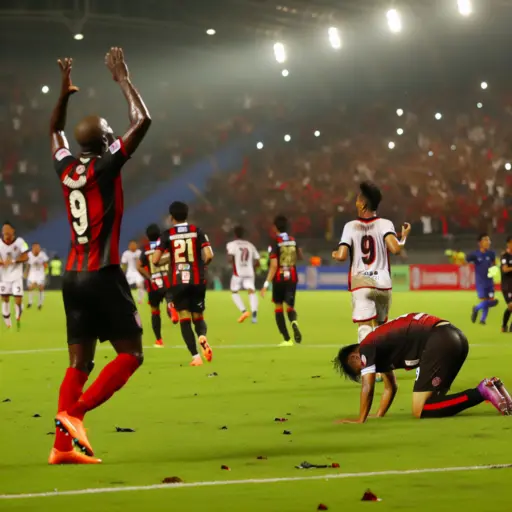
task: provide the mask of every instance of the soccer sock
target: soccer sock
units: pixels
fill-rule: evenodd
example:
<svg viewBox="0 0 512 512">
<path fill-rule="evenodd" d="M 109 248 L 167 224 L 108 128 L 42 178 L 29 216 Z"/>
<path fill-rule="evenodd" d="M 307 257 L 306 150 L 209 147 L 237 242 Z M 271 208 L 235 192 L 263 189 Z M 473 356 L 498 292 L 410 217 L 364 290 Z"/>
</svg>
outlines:
<svg viewBox="0 0 512 512">
<path fill-rule="evenodd" d="M 181 318 L 180 321 L 180 325 L 182 336 L 190 353 L 194 357 L 198 355 L 198 352 L 196 344 L 196 340 L 191 324 L 191 318 Z"/>
<path fill-rule="evenodd" d="M 457 414 L 466 409 L 476 406 L 484 401 L 478 389 L 474 388 L 456 394 L 448 395 L 432 395 L 425 404 L 420 418 L 439 418 L 452 416 Z"/>
<path fill-rule="evenodd" d="M 151 318 L 153 331 L 157 340 L 161 340 L 161 320 L 160 311 L 153 311 L 152 309 L 152 316 Z"/>
<path fill-rule="evenodd" d="M 144 297 L 144 289 L 139 287 L 138 290 L 138 301 L 141 302 L 143 301 Z"/>
<path fill-rule="evenodd" d="M 489 310 L 489 306 L 488 301 L 483 301 L 484 307 L 481 308 L 482 313 L 480 321 L 483 322 L 485 322 L 487 318 Z"/>
<path fill-rule="evenodd" d="M 249 299 L 251 311 L 253 315 L 257 314 L 258 308 L 258 297 L 256 293 L 252 293 L 249 295 Z"/>
<path fill-rule="evenodd" d="M 20 321 L 23 309 L 22 305 L 15 304 L 15 311 L 16 319 L 18 322 Z"/>
<path fill-rule="evenodd" d="M 503 316 L 503 320 L 502 327 L 505 329 L 507 329 L 508 324 L 512 311 L 507 308 L 504 312 Z"/>
<path fill-rule="evenodd" d="M 122 388 L 141 364 L 138 358 L 132 354 L 120 353 L 115 359 L 105 366 L 99 375 L 89 388 L 84 392 L 76 403 L 66 411 L 69 415 L 82 419 L 85 413 L 96 408 L 111 398 L 114 393 Z"/>
<path fill-rule="evenodd" d="M 202 316 L 193 319 L 194 326 L 195 330 L 197 336 L 206 336 L 207 332 L 207 325 Z"/>
<path fill-rule="evenodd" d="M 482 301 L 473 308 L 477 311 L 483 310 L 483 309 L 487 307 L 487 301 Z"/>
<path fill-rule="evenodd" d="M 44 299 L 44 290 L 40 290 L 39 293 L 39 301 L 38 305 L 41 306 L 43 305 Z"/>
<path fill-rule="evenodd" d="M 32 299 L 33 295 L 32 291 L 29 291 L 28 294 L 28 305 L 32 307 L 33 301 Z"/>
<path fill-rule="evenodd" d="M 359 325 L 358 330 L 358 343 L 361 343 L 373 330 L 371 326 L 369 325 Z"/>
<path fill-rule="evenodd" d="M 11 327 L 11 312 L 10 303 L 8 302 L 3 302 L 2 300 L 2 313 L 4 321 L 7 327 Z"/>
<path fill-rule="evenodd" d="M 275 311 L 275 318 L 277 326 L 285 341 L 289 341 L 290 340 L 290 336 L 287 328 L 283 310 L 282 308 L 276 308 Z"/>
<path fill-rule="evenodd" d="M 82 394 L 83 388 L 88 378 L 88 374 L 77 369 L 69 367 L 67 370 L 61 385 L 59 393 L 58 408 L 58 412 L 65 411 L 76 403 Z M 60 451 L 71 451 L 73 448 L 72 440 L 71 436 L 65 434 L 58 429 L 56 429 L 56 435 L 54 444 L 54 448 Z"/>
<path fill-rule="evenodd" d="M 243 301 L 239 294 L 240 293 L 234 292 L 233 291 L 232 296 L 233 301 L 239 310 L 243 313 L 247 310 L 246 309 Z"/>
<path fill-rule="evenodd" d="M 291 322 L 293 322 L 297 321 L 297 315 L 296 311 L 292 308 L 288 308 L 287 311 L 288 320 Z"/>
</svg>

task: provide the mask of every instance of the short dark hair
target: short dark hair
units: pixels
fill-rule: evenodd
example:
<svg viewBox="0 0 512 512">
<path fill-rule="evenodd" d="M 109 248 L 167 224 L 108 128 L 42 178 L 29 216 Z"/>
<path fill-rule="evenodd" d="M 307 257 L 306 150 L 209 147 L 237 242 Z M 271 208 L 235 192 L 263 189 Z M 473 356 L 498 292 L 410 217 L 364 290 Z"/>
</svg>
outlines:
<svg viewBox="0 0 512 512">
<path fill-rule="evenodd" d="M 360 191 L 362 195 L 366 200 L 368 209 L 375 212 L 378 208 L 382 199 L 382 194 L 379 188 L 373 183 L 369 181 L 366 181 L 360 184 Z"/>
<path fill-rule="evenodd" d="M 189 209 L 187 204 L 179 201 L 174 201 L 169 208 L 169 213 L 176 221 L 180 222 L 184 222 L 187 220 L 188 214 Z"/>
<path fill-rule="evenodd" d="M 159 226 L 155 223 L 153 223 L 148 226 L 146 230 L 146 235 L 150 242 L 151 241 L 157 241 L 160 236 L 161 231 Z"/>
<path fill-rule="evenodd" d="M 479 234 L 478 238 L 478 242 L 481 242 L 484 238 L 489 237 L 488 233 L 483 233 Z"/>
<path fill-rule="evenodd" d="M 7 220 L 3 222 L 2 227 L 8 225 L 6 226 L 10 226 L 13 229 L 15 229 L 15 226 L 9 221 Z"/>
<path fill-rule="evenodd" d="M 243 238 L 245 234 L 245 230 L 243 226 L 242 226 L 239 225 L 234 228 L 234 233 L 237 238 Z"/>
<path fill-rule="evenodd" d="M 351 380 L 355 382 L 360 382 L 361 379 L 360 374 L 356 373 L 353 369 L 348 363 L 348 359 L 350 355 L 358 349 L 359 345 L 357 344 L 353 344 L 341 348 L 335 359 L 333 360 L 334 368 L 342 375 L 346 378 Z"/>
<path fill-rule="evenodd" d="M 37 241 L 33 241 L 32 244 L 33 245 L 39 245 L 41 244 Z"/>
<path fill-rule="evenodd" d="M 134 243 L 138 244 L 136 243 L 138 243 L 137 240 L 133 239 L 132 238 L 129 242 L 129 244 Z"/>
<path fill-rule="evenodd" d="M 282 233 L 287 232 L 288 228 L 288 219 L 283 215 L 277 215 L 274 220 L 274 224 L 277 230 Z"/>
</svg>

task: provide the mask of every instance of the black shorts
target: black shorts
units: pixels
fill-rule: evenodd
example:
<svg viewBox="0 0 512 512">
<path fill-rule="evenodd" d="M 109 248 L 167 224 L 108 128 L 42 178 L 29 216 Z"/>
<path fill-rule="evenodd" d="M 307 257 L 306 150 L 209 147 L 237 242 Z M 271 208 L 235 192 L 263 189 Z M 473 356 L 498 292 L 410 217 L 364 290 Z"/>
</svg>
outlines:
<svg viewBox="0 0 512 512">
<path fill-rule="evenodd" d="M 414 387 L 414 392 L 427 392 L 446 393 L 450 388 L 466 359 L 469 349 L 469 345 L 466 337 L 460 330 L 450 324 L 433 328 L 429 336 L 422 354 L 420 364 L 417 370 L 416 381 Z"/>
<path fill-rule="evenodd" d="M 113 341 L 137 338 L 141 336 L 142 332 L 141 322 L 128 284 L 124 274 L 119 266 L 110 266 L 94 272 L 85 272 L 67 271 L 63 278 L 63 298 L 66 316 L 68 344 L 76 344 L 93 339 L 98 339 L 102 342 L 108 340 Z"/>
<path fill-rule="evenodd" d="M 159 308 L 161 303 L 165 300 L 168 303 L 172 302 L 172 297 L 169 289 L 161 288 L 162 289 L 152 290 L 148 292 L 148 301 L 150 306 L 154 308 Z"/>
<path fill-rule="evenodd" d="M 289 306 L 293 308 L 295 304 L 295 300 L 297 284 L 296 282 L 285 281 L 283 282 L 274 282 L 272 289 L 272 299 L 274 303 L 279 304 L 285 303 Z"/>
<path fill-rule="evenodd" d="M 169 289 L 175 309 L 178 311 L 189 311 L 192 313 L 204 313 L 205 307 L 206 285 L 181 284 L 173 286 Z"/>
<path fill-rule="evenodd" d="M 506 303 L 508 304 L 512 302 L 512 284 L 505 284 L 502 280 L 502 284 L 501 287 L 503 296 Z"/>
</svg>

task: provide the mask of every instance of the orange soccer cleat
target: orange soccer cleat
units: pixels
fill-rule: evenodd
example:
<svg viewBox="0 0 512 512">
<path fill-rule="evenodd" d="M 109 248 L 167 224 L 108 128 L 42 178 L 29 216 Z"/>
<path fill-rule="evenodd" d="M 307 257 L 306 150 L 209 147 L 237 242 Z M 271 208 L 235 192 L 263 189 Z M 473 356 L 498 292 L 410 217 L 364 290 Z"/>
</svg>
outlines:
<svg viewBox="0 0 512 512">
<path fill-rule="evenodd" d="M 70 416 L 68 413 L 63 411 L 58 413 L 55 419 L 55 423 L 57 428 L 71 436 L 75 445 L 83 452 L 84 452 L 89 456 L 93 456 L 94 454 L 92 447 L 90 444 L 82 421 L 75 417 Z"/>
<path fill-rule="evenodd" d="M 80 452 L 73 450 L 64 452 L 53 448 L 51 452 L 48 460 L 48 464 L 52 465 L 75 464 L 99 464 L 103 461 L 101 459 L 90 457 Z"/>
<path fill-rule="evenodd" d="M 198 341 L 201 347 L 204 358 L 209 362 L 211 362 L 213 358 L 213 352 L 209 344 L 208 343 L 206 336 L 202 335 L 198 337 Z"/>
<path fill-rule="evenodd" d="M 168 307 L 168 313 L 171 319 L 173 324 L 178 324 L 179 322 L 179 316 L 177 311 L 172 304 L 169 304 Z"/>
<path fill-rule="evenodd" d="M 192 362 L 191 360 L 190 366 L 201 366 L 204 364 L 201 358 L 202 357 L 197 356 L 195 357 L 193 357 Z"/>
<path fill-rule="evenodd" d="M 239 317 L 238 322 L 238 323 L 242 323 L 250 317 L 250 313 L 246 311 Z"/>
<path fill-rule="evenodd" d="M 164 344 L 162 339 L 158 339 L 160 340 L 156 340 L 154 344 L 154 347 L 160 348 L 164 347 Z"/>
</svg>

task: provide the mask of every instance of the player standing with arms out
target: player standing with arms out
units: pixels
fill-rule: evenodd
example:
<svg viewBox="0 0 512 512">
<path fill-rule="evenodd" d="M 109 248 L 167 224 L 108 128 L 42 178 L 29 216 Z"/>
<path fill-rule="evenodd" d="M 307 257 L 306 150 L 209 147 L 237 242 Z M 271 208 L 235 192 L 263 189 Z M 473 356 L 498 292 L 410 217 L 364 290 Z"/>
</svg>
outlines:
<svg viewBox="0 0 512 512">
<path fill-rule="evenodd" d="M 252 315 L 252 323 L 257 323 L 258 298 L 255 292 L 255 269 L 259 264 L 260 256 L 255 246 L 250 242 L 244 239 L 245 231 L 241 225 L 234 228 L 235 239 L 227 244 L 227 252 L 229 261 L 232 265 L 233 271 L 230 287 L 234 303 L 241 312 L 238 322 L 242 323 L 250 316 L 245 307 L 243 300 L 238 293 L 242 289 L 247 290 L 249 297 L 250 307 Z"/>
<path fill-rule="evenodd" d="M 369 182 L 365 182 L 360 185 L 360 192 L 355 203 L 359 218 L 345 225 L 337 251 L 332 252 L 333 259 L 341 262 L 346 261 L 350 256 L 349 286 L 352 296 L 352 314 L 353 322 L 358 324 L 358 337 L 359 343 L 377 326 L 387 321 L 391 303 L 392 287 L 390 268 L 389 253 L 399 254 L 404 246 L 411 229 L 409 224 L 405 223 L 402 229 L 401 240 L 397 239 L 395 229 L 392 222 L 377 216 L 377 210 L 382 199 L 382 195 L 377 186 Z"/>
<path fill-rule="evenodd" d="M 491 244 L 491 240 L 488 234 L 481 234 L 478 239 L 479 249 L 471 253 L 467 256 L 466 261 L 474 264 L 477 296 L 480 300 L 479 304 L 473 307 L 471 316 L 471 320 L 474 324 L 478 319 L 478 314 L 481 310 L 480 324 L 485 326 L 489 309 L 496 306 L 498 302 L 495 297 L 494 279 L 488 275 L 490 268 L 495 266 L 496 255 L 494 251 L 490 250 Z"/>
<path fill-rule="evenodd" d="M 391 406 L 397 391 L 394 369 L 416 370 L 416 379 L 413 392 L 413 415 L 417 418 L 439 418 L 452 416 L 488 400 L 501 414 L 512 415 L 512 399 L 499 378 L 485 379 L 475 388 L 451 395 L 446 395 L 465 361 L 469 350 L 468 340 L 462 332 L 446 320 L 423 313 L 410 313 L 401 316 L 379 327 L 371 333 L 360 343 L 342 348 L 334 362 L 338 370 L 348 378 L 361 383 L 360 414 L 358 420 L 342 420 L 341 423 L 364 423 L 368 417 L 372 405 L 377 371 L 382 373 L 385 387 L 376 417 L 383 417 Z"/>
<path fill-rule="evenodd" d="M 502 326 L 502 332 L 508 332 L 508 324 L 512 311 L 512 236 L 507 237 L 507 245 L 506 249 L 501 256 L 501 287 L 504 299 L 507 306 L 504 312 Z M 511 333 L 512 331 L 512 325 L 511 327 Z"/>
<path fill-rule="evenodd" d="M 141 305 L 144 297 L 144 279 L 138 271 L 136 267 L 141 255 L 141 250 L 139 249 L 136 240 L 129 241 L 128 249 L 122 254 L 121 263 L 122 267 L 125 272 L 128 283 L 130 287 L 134 287 L 137 289 L 138 297 L 138 303 Z"/>
<path fill-rule="evenodd" d="M 169 273 L 170 256 L 168 252 L 163 253 L 158 265 L 154 265 L 152 261 L 152 256 L 157 248 L 157 242 L 161 233 L 159 226 L 156 224 L 151 224 L 146 230 L 146 235 L 149 241 L 144 247 L 141 253 L 137 266 L 138 271 L 145 279 L 145 283 L 148 294 L 148 300 L 151 310 L 152 327 L 156 340 L 154 346 L 159 348 L 164 346 L 161 333 L 161 328 L 160 305 L 165 299 L 168 312 L 171 307 L 171 303 Z"/>
<path fill-rule="evenodd" d="M 165 253 L 169 253 L 170 259 L 169 272 L 170 290 L 174 306 L 178 312 L 182 336 L 193 358 L 190 366 L 202 366 L 203 362 L 197 350 L 196 341 L 192 327 L 192 321 L 204 358 L 210 363 L 214 354 L 207 340 L 207 326 L 204 320 L 206 290 L 205 267 L 213 260 L 213 252 L 207 236 L 196 226 L 187 222 L 188 216 L 188 206 L 184 203 L 177 201 L 171 204 L 169 208 L 172 226 L 169 230 L 164 231 L 157 242 L 157 248 L 152 256 L 153 265 L 159 265 Z"/>
<path fill-rule="evenodd" d="M 23 266 L 28 260 L 28 246 L 22 238 L 16 236 L 15 228 L 9 222 L 5 222 L 2 227 L 2 236 L 0 240 L 0 294 L 2 302 L 2 315 L 7 328 L 11 328 L 11 312 L 10 297 L 14 297 L 16 319 L 18 331 L 20 327 L 21 316 L 23 309 L 22 301 L 23 295 Z"/>
<path fill-rule="evenodd" d="M 105 58 L 106 65 L 128 102 L 130 126 L 124 136 L 116 139 L 106 120 L 93 116 L 84 118 L 75 129 L 75 137 L 80 147 L 79 158 L 72 157 L 64 131 L 68 102 L 71 95 L 79 90 L 71 81 L 72 58 L 59 61 L 62 79 L 60 96 L 51 117 L 50 131 L 54 165 L 62 187 L 71 230 L 71 245 L 63 281 L 63 299 L 66 316 L 68 345 L 70 364 L 60 388 L 55 443 L 49 458 L 49 464 L 88 464 L 102 462 L 94 457 L 83 423 L 84 415 L 110 399 L 114 393 L 122 388 L 143 361 L 141 322 L 125 276 L 120 267 L 119 238 L 124 208 L 121 169 L 142 141 L 151 123 L 149 114 L 140 95 L 131 82 L 122 49 L 113 47 Z M 105 366 L 96 379 L 84 393 L 83 388 L 94 366 L 94 355 L 98 338 L 102 342 L 109 339 L 117 354 L 116 358 Z M 72 441 L 83 453 L 74 452 Z"/>
<path fill-rule="evenodd" d="M 288 221 L 285 216 L 279 215 L 274 220 L 274 230 L 276 238 L 270 248 L 270 264 L 267 277 L 260 294 L 263 298 L 271 282 L 272 284 L 272 297 L 275 307 L 275 318 L 278 329 L 284 340 L 279 346 L 284 347 L 294 346 L 294 342 L 290 337 L 284 315 L 284 303 L 287 307 L 287 315 L 292 327 L 295 343 L 301 343 L 302 338 L 297 319 L 297 313 L 295 309 L 296 291 L 298 280 L 296 265 L 297 261 L 302 259 L 302 252 L 294 238 L 288 234 Z"/>
<path fill-rule="evenodd" d="M 28 259 L 27 263 L 28 269 L 27 281 L 28 293 L 28 299 L 27 308 L 31 308 L 33 304 L 33 291 L 38 288 L 39 292 L 38 309 L 41 310 L 44 302 L 44 293 L 46 277 L 46 270 L 48 266 L 49 259 L 46 253 L 42 251 L 39 243 L 36 242 L 32 244 L 32 248 L 28 255 Z"/>
</svg>

